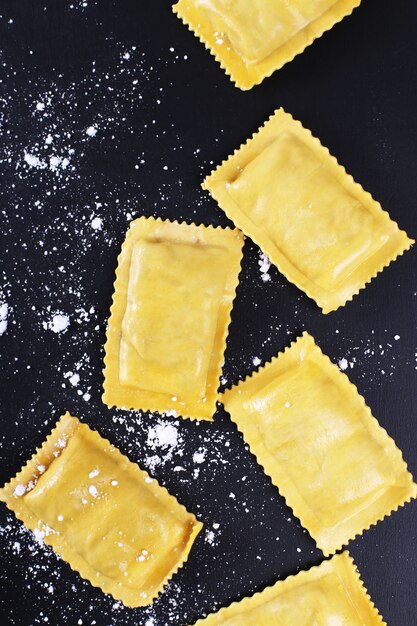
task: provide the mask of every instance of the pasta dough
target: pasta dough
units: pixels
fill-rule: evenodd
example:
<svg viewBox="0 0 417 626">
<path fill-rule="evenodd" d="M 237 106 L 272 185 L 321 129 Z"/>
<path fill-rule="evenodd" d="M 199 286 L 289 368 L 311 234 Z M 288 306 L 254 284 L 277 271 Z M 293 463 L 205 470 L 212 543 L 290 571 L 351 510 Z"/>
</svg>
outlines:
<svg viewBox="0 0 417 626">
<path fill-rule="evenodd" d="M 397 226 L 381 208 L 345 171 L 312 134 L 280 108 L 258 132 L 258 133 L 212 173 L 203 184 L 234 223 L 255 242 L 286 277 L 309 295 L 327 313 L 343 305 L 380 271 L 413 243 Z"/>
<path fill-rule="evenodd" d="M 394 442 L 371 414 L 363 399 L 345 375 L 321 352 L 311 336 L 306 333 L 289 348 L 251 377 L 224 393 L 223 402 L 257 459 L 301 522 L 325 554 L 331 554 L 395 509 L 417 495 L 417 489 Z"/>
<path fill-rule="evenodd" d="M 291 60 L 336 23 L 352 12 L 362 0 L 274 0 L 180 0 L 172 9 L 194 31 L 216 58 L 240 89 L 249 89 Z"/>
<path fill-rule="evenodd" d="M 202 526 L 182 505 L 152 478 L 124 456 L 106 440 L 67 413 L 61 419 L 46 441 L 19 474 L 0 491 L 0 497 L 24 524 L 50 545 L 83 577 L 129 607 L 149 605 L 171 577 L 184 562 Z"/>
<path fill-rule="evenodd" d="M 222 609 L 218 612 L 198 621 L 195 626 L 311 626 L 315 625 L 378 626 L 385 624 L 375 608 L 361 582 L 349 553 L 345 552 L 318 566 L 278 582 L 273 586 Z"/>
<path fill-rule="evenodd" d="M 243 236 L 236 230 L 181 224 L 145 218 L 141 218 L 132 223 L 120 256 L 106 347 L 104 401 L 109 405 L 162 412 L 174 411 L 186 417 L 213 419 L 231 309 L 238 280 Z"/>
</svg>

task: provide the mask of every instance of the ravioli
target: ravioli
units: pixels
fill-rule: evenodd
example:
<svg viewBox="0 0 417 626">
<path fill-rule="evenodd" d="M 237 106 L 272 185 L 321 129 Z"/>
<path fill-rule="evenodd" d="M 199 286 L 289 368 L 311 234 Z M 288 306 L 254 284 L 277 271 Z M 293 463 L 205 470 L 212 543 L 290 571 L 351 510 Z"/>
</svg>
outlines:
<svg viewBox="0 0 417 626">
<path fill-rule="evenodd" d="M 195 626 L 284 626 L 340 625 L 353 626 L 383 626 L 384 622 L 374 606 L 361 582 L 359 575 L 349 554 L 345 552 L 307 571 L 303 571 L 238 602 L 234 603 L 218 612 L 198 621 Z"/>
<path fill-rule="evenodd" d="M 317 302 L 325 314 L 335 310 L 348 301 L 386 266 L 414 243 L 390 218 L 377 202 L 355 182 L 311 133 L 280 108 L 253 137 L 204 180 L 203 188 L 208 190 L 235 225 L 254 241 L 286 277 Z"/>
<path fill-rule="evenodd" d="M 43 445 L 17 475 L 0 492 L 0 497 L 25 525 L 48 544 L 84 578 L 130 607 L 149 605 L 177 570 L 186 560 L 196 537 L 203 525 L 172 496 L 143 470 L 131 462 L 106 440 L 76 418 L 66 414 L 60 420 Z"/>
<path fill-rule="evenodd" d="M 374 417 L 355 387 L 341 371 L 322 352 L 307 332 L 276 358 L 250 377 L 224 393 L 223 402 L 254 454 L 297 517 L 315 540 L 319 548 L 327 555 L 335 552 L 356 536 L 417 495 L 417 488 L 398 448 Z"/>
<path fill-rule="evenodd" d="M 231 310 L 237 284 L 244 236 L 237 230 L 198 226 L 145 218 L 140 218 L 132 223 L 119 258 L 113 303 L 107 336 L 105 364 L 104 401 L 110 406 L 166 412 L 197 419 L 212 419 L 215 409 Z"/>
<path fill-rule="evenodd" d="M 203 42 L 238 87 L 244 90 L 249 89 L 280 68 L 299 54 L 316 39 L 353 11 L 359 5 L 361 0 L 275 0 L 180 0 L 172 9 L 183 21 Z"/>
</svg>

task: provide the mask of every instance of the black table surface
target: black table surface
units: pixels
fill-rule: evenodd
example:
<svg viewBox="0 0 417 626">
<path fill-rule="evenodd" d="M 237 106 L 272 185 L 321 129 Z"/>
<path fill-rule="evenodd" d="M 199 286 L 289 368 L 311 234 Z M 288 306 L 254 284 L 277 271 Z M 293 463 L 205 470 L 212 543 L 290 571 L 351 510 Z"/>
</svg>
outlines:
<svg viewBox="0 0 417 626">
<path fill-rule="evenodd" d="M 6 509 L 0 506 L 0 621 L 1 625 L 70 624 L 185 626 L 208 612 L 322 561 L 322 556 L 248 450 L 228 415 L 220 407 L 212 424 L 108 409 L 101 402 L 103 346 L 118 252 L 130 220 L 141 214 L 226 226 L 229 221 L 200 185 L 203 177 L 261 125 L 276 107 L 282 106 L 314 132 L 348 170 L 371 193 L 410 236 L 417 237 L 417 3 L 368 0 L 291 63 L 248 93 L 235 88 L 208 52 L 171 11 L 171 2 L 162 0 L 0 0 L 0 195 L 1 229 L 0 304 L 8 304 L 7 329 L 0 338 L 1 484 L 10 478 L 33 453 L 65 409 L 80 417 L 153 475 L 206 524 L 186 564 L 151 608 L 129 610 L 79 577 L 48 548 L 38 543 Z M 393 263 L 345 307 L 327 315 L 271 266 L 269 282 L 262 279 L 259 249 L 247 239 L 225 360 L 223 384 L 232 384 L 252 371 L 257 360 L 267 361 L 304 330 L 308 330 L 334 362 L 347 360 L 349 377 L 402 451 L 411 471 L 417 476 L 416 388 L 417 320 L 416 249 L 410 251 Z M 417 622 L 417 502 L 411 503 L 348 544 L 372 598 L 387 622 L 394 626 L 414 626 Z M 158 424 L 168 424 L 176 439 L 172 446 L 158 448 L 150 435 Z M 69 327 L 56 333 L 51 322 L 56 314 L 66 315 Z"/>
</svg>

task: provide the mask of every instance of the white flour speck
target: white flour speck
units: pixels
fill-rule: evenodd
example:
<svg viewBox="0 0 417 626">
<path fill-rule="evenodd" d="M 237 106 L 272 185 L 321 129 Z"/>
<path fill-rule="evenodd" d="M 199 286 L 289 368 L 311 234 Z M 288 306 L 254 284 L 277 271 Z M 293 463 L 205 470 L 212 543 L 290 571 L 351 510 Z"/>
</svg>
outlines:
<svg viewBox="0 0 417 626">
<path fill-rule="evenodd" d="M 338 365 L 340 369 L 340 370 L 345 371 L 348 367 L 349 366 L 348 362 L 346 358 L 343 358 L 339 360 Z"/>
<path fill-rule="evenodd" d="M 215 544 L 214 543 L 214 535 L 213 531 L 207 531 L 206 534 L 206 541 L 211 545 Z"/>
<path fill-rule="evenodd" d="M 95 137 L 96 135 L 98 130 L 96 126 L 91 126 L 86 129 L 86 134 L 90 137 Z"/>
<path fill-rule="evenodd" d="M 268 256 L 261 252 L 260 253 L 260 257 L 258 261 L 259 268 L 261 273 L 261 277 L 264 282 L 266 282 L 270 281 L 270 276 L 268 272 L 270 268 L 271 264 L 270 260 L 269 260 Z"/>
<path fill-rule="evenodd" d="M 72 386 L 77 386 L 80 380 L 80 377 L 78 373 L 74 373 L 68 379 Z"/>
<path fill-rule="evenodd" d="M 193 454 L 193 459 L 194 463 L 200 464 L 204 462 L 206 454 L 206 451 L 203 449 L 201 449 L 199 450 Z"/>
<path fill-rule="evenodd" d="M 8 323 L 8 304 L 4 302 L 2 304 L 0 301 L 0 336 L 4 334 L 6 332 Z"/>
<path fill-rule="evenodd" d="M 57 156 L 51 156 L 49 160 L 49 165 L 51 170 L 54 171 L 59 167 L 62 161 L 63 160 L 59 157 Z"/>
<path fill-rule="evenodd" d="M 154 427 L 149 430 L 148 435 L 148 443 L 152 448 L 165 447 L 171 446 L 172 447 L 176 446 L 178 441 L 178 432 L 176 427 L 171 424 L 167 424 L 159 423 Z"/>
<path fill-rule="evenodd" d="M 34 539 L 35 537 L 36 542 L 41 544 L 45 543 L 43 541 L 45 536 L 45 532 L 37 528 L 36 527 L 33 531 Z"/>
<path fill-rule="evenodd" d="M 18 484 L 14 490 L 13 496 L 20 497 L 24 495 L 26 491 L 26 486 L 22 484 Z"/>
<path fill-rule="evenodd" d="M 95 230 L 102 230 L 103 222 L 102 218 L 98 217 L 94 217 L 91 222 L 91 227 Z"/>
<path fill-rule="evenodd" d="M 90 485 L 88 490 L 90 494 L 92 497 L 97 498 L 98 494 L 98 490 L 97 489 L 94 485 Z"/>
<path fill-rule="evenodd" d="M 69 326 L 70 320 L 68 316 L 60 313 L 57 313 L 52 316 L 52 318 L 46 322 L 43 322 L 43 328 L 51 330 L 55 333 L 59 333 L 67 330 L 68 326 Z"/>
<path fill-rule="evenodd" d="M 25 162 L 31 167 L 37 168 L 39 169 L 43 169 L 47 167 L 46 163 L 42 161 L 36 156 L 29 153 L 25 152 L 24 157 Z"/>
<path fill-rule="evenodd" d="M 262 362 L 260 358 L 258 357 L 254 357 L 252 361 L 253 365 L 255 366 L 259 366 L 261 363 Z"/>
</svg>

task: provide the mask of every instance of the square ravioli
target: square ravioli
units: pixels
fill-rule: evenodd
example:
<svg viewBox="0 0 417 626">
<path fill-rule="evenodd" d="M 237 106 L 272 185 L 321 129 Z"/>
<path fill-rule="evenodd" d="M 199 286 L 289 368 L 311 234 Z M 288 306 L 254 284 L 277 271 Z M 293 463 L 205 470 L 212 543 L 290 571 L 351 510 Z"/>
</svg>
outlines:
<svg viewBox="0 0 417 626">
<path fill-rule="evenodd" d="M 350 13 L 360 4 L 360 0 L 274 0 L 180 0 L 172 9 L 200 39 L 212 53 L 223 68 L 239 88 L 246 90 L 259 83 L 303 51 L 306 47 Z"/>
<path fill-rule="evenodd" d="M 258 372 L 224 393 L 223 403 L 256 457 L 295 514 L 314 539 L 321 550 L 327 555 L 338 550 L 350 540 L 417 495 L 417 488 L 395 443 L 378 423 L 353 384 L 321 351 L 309 334 L 305 334 Z"/>
<path fill-rule="evenodd" d="M 140 218 L 131 224 L 119 259 L 106 345 L 104 395 L 105 404 L 134 409 L 169 412 L 196 419 L 213 419 L 232 305 L 238 280 L 244 235 L 238 230 L 198 226 L 145 218 Z"/>
<path fill-rule="evenodd" d="M 50 546 L 84 578 L 130 607 L 149 605 L 173 575 L 185 561 L 202 524 L 162 487 L 144 471 L 131 462 L 106 440 L 75 418 L 66 413 L 43 445 L 17 476 L 0 490 L 0 497 L 23 523 Z"/>
<path fill-rule="evenodd" d="M 254 241 L 286 277 L 317 302 L 325 313 L 335 310 L 353 297 L 382 269 L 411 246 L 413 242 L 398 227 L 376 201 L 355 182 L 311 133 L 280 108 L 255 135 L 207 178 L 203 184 L 231 220 Z"/>
<path fill-rule="evenodd" d="M 309 626 L 314 625 L 381 626 L 385 624 L 369 597 L 349 554 L 345 552 L 317 566 L 289 577 L 264 590 L 222 609 L 218 612 L 198 621 L 195 626 L 220 626 L 224 624 L 228 626 Z"/>
</svg>

